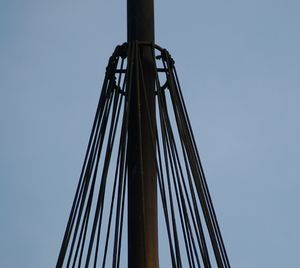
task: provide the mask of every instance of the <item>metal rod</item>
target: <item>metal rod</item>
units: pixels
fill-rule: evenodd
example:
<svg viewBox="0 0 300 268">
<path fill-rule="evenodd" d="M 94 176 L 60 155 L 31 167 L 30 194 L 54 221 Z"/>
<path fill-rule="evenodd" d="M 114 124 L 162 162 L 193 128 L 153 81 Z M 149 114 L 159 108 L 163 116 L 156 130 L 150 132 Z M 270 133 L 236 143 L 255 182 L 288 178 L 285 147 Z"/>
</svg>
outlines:
<svg viewBox="0 0 300 268">
<path fill-rule="evenodd" d="M 127 32 L 128 42 L 137 41 L 142 41 L 153 42 L 155 41 L 154 32 L 154 7 L 153 0 L 127 0 Z"/>
<path fill-rule="evenodd" d="M 155 84 L 154 61 L 152 52 L 150 46 L 138 48 L 138 41 L 143 41 L 154 43 L 154 15 L 153 0 L 127 0 L 128 43 L 137 46 L 136 62 L 134 63 L 130 107 L 128 138 L 128 235 L 128 267 L 133 268 L 158 268 L 158 246 L 157 223 L 157 188 L 155 158 L 155 146 L 152 142 L 151 133 L 151 129 L 155 129 Z M 142 68 L 138 63 L 138 57 L 141 61 Z M 150 121 L 146 106 L 150 111 Z M 146 88 L 146 94 L 143 89 Z"/>
</svg>

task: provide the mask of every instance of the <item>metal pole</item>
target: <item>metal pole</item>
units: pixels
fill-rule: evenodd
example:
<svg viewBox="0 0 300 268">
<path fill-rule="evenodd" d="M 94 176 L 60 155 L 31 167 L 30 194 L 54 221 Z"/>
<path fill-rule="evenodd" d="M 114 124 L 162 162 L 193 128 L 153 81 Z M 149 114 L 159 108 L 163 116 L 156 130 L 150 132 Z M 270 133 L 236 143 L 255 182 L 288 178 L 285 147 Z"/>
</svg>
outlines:
<svg viewBox="0 0 300 268">
<path fill-rule="evenodd" d="M 127 0 L 127 26 L 128 42 L 139 40 L 137 41 L 143 41 L 154 42 L 154 9 L 153 0 Z"/>
<path fill-rule="evenodd" d="M 140 78 L 136 76 L 138 72 L 134 71 L 133 77 L 131 102 L 129 120 L 128 161 L 128 267 L 133 268 L 158 268 L 158 246 L 157 223 L 157 188 L 154 146 L 151 134 L 151 123 L 153 130 L 155 125 L 155 99 L 154 88 L 155 84 L 154 65 L 154 61 L 150 47 L 144 47 L 140 54 L 143 67 L 139 72 L 143 73 L 144 80 L 148 102 L 148 104 L 145 103 L 145 99 L 144 92 L 138 88 L 138 82 Z M 154 15 L 153 0 L 127 0 L 128 38 L 128 42 L 143 41 L 154 43 Z M 150 122 L 146 106 L 150 108 Z M 134 66 L 135 70 L 140 67 Z"/>
</svg>

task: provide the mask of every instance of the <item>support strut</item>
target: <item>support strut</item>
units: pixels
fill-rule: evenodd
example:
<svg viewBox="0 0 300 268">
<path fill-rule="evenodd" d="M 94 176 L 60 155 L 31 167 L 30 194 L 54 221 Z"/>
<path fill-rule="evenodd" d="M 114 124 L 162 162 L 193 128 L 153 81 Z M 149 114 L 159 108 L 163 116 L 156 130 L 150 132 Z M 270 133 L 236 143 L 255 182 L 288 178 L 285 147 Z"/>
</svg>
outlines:
<svg viewBox="0 0 300 268">
<path fill-rule="evenodd" d="M 155 129 L 155 69 L 153 54 L 150 46 L 147 46 L 138 51 L 142 64 L 134 61 L 133 66 L 130 106 L 127 155 L 128 159 L 128 267 L 133 268 L 158 268 L 158 263 L 157 207 L 157 188 L 155 160 L 155 148 L 151 134 L 151 129 Z M 154 19 L 153 0 L 128 0 L 127 12 L 128 16 L 128 43 L 135 44 L 140 41 L 154 43 Z M 148 108 L 150 112 L 150 119 L 147 111 Z M 146 89 L 146 92 L 140 89 L 143 87 Z"/>
</svg>

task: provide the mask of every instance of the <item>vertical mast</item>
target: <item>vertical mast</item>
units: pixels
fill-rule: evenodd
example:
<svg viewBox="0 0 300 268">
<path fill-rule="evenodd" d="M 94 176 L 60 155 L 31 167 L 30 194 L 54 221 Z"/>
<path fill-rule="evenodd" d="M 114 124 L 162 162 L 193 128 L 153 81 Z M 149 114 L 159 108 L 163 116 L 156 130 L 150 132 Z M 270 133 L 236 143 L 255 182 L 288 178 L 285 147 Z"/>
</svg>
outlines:
<svg viewBox="0 0 300 268">
<path fill-rule="evenodd" d="M 153 0 L 127 0 L 127 34 L 128 42 L 137 41 L 143 41 L 154 42 L 154 9 Z"/>
<path fill-rule="evenodd" d="M 133 75 L 131 92 L 128 141 L 128 244 L 128 267 L 133 268 L 158 268 L 158 246 L 157 223 L 157 188 L 155 158 L 155 146 L 153 143 L 153 137 L 151 133 L 155 125 L 155 84 L 154 61 L 153 55 L 150 47 L 142 46 L 140 53 L 142 67 L 135 64 L 133 70 Z M 154 43 L 154 15 L 153 0 L 127 0 L 127 14 L 128 42 L 134 45 L 138 41 Z M 141 72 L 142 74 L 146 93 L 141 88 Z M 150 119 L 148 110 L 150 110 Z M 146 104 L 145 99 L 148 100 Z"/>
</svg>

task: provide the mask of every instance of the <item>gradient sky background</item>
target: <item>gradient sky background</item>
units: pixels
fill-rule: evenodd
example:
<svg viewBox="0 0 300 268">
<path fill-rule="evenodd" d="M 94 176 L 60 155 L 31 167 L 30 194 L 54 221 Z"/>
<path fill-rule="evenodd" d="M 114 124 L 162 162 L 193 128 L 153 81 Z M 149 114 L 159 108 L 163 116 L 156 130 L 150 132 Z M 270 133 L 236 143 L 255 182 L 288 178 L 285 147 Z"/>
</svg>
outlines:
<svg viewBox="0 0 300 268">
<path fill-rule="evenodd" d="M 299 212 L 300 194 L 300 160 L 300 0 L 251 0 L 173 1 L 155 1 L 156 21 L 156 42 L 170 51 L 175 61 L 210 189 L 232 267 L 243 268 L 300 268 L 300 217 Z M 126 41 L 126 4 L 124 0 L 99 1 L 93 0 L 0 0 L 0 224 L 0 267 L 54 267 L 77 183 L 107 61 L 115 46 Z"/>
</svg>

